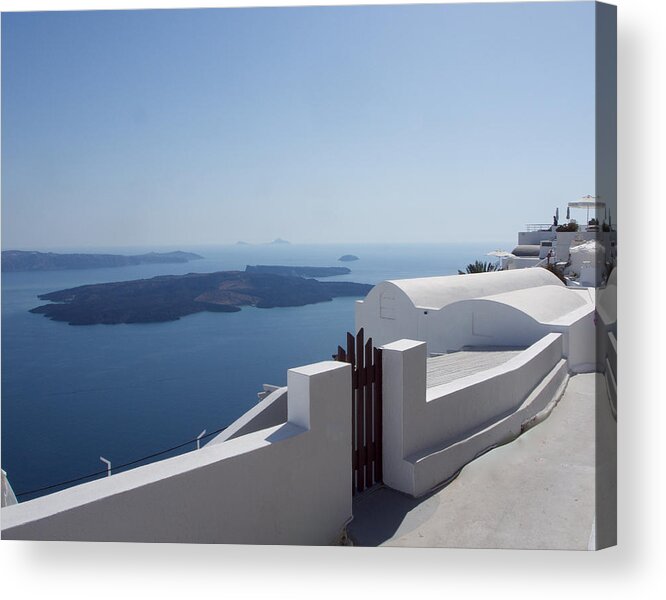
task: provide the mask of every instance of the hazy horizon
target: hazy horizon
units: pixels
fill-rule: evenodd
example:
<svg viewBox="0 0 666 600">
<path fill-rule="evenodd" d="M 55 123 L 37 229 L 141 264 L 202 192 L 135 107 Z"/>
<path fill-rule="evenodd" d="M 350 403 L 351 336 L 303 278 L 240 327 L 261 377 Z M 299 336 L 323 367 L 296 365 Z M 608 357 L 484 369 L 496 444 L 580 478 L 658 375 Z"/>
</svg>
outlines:
<svg viewBox="0 0 666 600">
<path fill-rule="evenodd" d="M 337 242 L 310 242 L 306 243 L 292 242 L 285 244 L 275 244 L 271 242 L 243 243 L 233 242 L 225 243 L 141 244 L 107 245 L 67 245 L 57 246 L 3 247 L 1 252 L 12 251 L 29 251 L 63 253 L 85 252 L 94 253 L 104 253 L 108 251 L 137 251 L 141 250 L 150 251 L 175 251 L 184 249 L 189 250 L 212 248 L 211 249 L 230 247 L 275 247 L 295 246 L 299 247 L 318 246 L 346 247 L 355 248 L 383 246 L 397 247 L 402 246 L 416 247 L 423 246 L 450 246 L 457 247 L 470 245 L 488 244 L 488 250 L 517 244 L 516 240 L 507 240 L 470 240 L 463 242 Z"/>
<path fill-rule="evenodd" d="M 2 14 L 2 249 L 189 247 L 233 244 L 239 240 L 259 244 L 281 237 L 295 244 L 434 243 L 494 242 L 513 238 L 526 222 L 550 222 L 556 206 L 563 217 L 567 202 L 595 192 L 594 45 L 594 2 L 569 3 L 428 5 L 234 9 L 196 9 L 19 13 Z"/>
</svg>

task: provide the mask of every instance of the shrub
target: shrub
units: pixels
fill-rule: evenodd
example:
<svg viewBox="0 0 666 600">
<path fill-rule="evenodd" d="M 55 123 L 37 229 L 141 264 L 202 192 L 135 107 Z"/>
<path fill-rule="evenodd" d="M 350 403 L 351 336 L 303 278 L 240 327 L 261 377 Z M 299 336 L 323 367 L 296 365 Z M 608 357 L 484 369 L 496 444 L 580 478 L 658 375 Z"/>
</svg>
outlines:
<svg viewBox="0 0 666 600">
<path fill-rule="evenodd" d="M 569 223 L 562 225 L 558 226 L 556 229 L 557 232 L 577 232 L 579 229 L 579 227 L 575 220 L 570 220 Z"/>
<path fill-rule="evenodd" d="M 458 270 L 458 274 L 469 274 L 487 272 L 491 272 L 500 270 L 499 266 L 493 263 L 489 262 L 483 262 L 478 260 L 473 263 L 468 264 L 465 271 Z"/>
</svg>

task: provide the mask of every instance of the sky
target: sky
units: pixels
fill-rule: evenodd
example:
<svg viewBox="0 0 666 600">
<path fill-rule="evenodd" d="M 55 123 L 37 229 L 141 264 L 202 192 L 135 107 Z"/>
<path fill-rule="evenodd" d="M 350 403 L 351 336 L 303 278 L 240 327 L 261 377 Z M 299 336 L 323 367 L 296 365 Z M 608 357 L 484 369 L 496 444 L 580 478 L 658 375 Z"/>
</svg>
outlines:
<svg viewBox="0 0 666 600">
<path fill-rule="evenodd" d="M 594 2 L 291 8 L 5 13 L 2 17 L 2 249 L 52 249 L 77 247 L 184 246 L 269 241 L 278 237 L 297 243 L 475 242 L 513 239 L 525 223 L 550 223 L 556 207 L 594 193 Z"/>
</svg>

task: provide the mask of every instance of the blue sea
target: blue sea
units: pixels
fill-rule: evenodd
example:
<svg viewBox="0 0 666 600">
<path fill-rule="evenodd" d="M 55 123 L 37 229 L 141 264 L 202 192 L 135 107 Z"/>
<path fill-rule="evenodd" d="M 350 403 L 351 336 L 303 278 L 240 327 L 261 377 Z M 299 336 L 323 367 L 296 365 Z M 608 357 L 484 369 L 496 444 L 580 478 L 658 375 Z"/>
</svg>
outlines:
<svg viewBox="0 0 666 600">
<path fill-rule="evenodd" d="M 354 326 L 354 298 L 343 298 L 303 307 L 261 309 L 245 307 L 238 313 L 199 313 L 169 323 L 72 326 L 27 311 L 43 303 L 37 295 L 79 285 L 147 278 L 159 275 L 244 269 L 247 264 L 314 266 L 349 266 L 351 274 L 326 280 L 346 280 L 373 284 L 388 279 L 454 274 L 473 260 L 488 260 L 485 253 L 498 247 L 509 248 L 510 242 L 499 243 L 418 245 L 269 245 L 200 247 L 67 249 L 72 251 L 126 253 L 179 250 L 200 253 L 205 259 L 183 264 L 145 265 L 115 268 L 2 274 L 2 466 L 17 494 L 104 470 L 100 455 L 117 466 L 193 439 L 205 429 L 210 433 L 229 424 L 254 405 L 263 383 L 286 385 L 287 369 L 330 358 Z M 358 262 L 340 263 L 336 259 L 345 253 L 360 256 Z M 23 501 L 61 488 L 20 496 Z M 178 451 L 193 449 L 193 444 Z"/>
</svg>

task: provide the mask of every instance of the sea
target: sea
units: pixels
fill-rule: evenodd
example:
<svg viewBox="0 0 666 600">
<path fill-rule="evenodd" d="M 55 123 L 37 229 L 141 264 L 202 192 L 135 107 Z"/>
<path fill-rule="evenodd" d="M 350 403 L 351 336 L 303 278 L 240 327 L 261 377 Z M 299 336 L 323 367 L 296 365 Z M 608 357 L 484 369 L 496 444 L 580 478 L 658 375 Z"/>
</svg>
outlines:
<svg viewBox="0 0 666 600">
<path fill-rule="evenodd" d="M 288 369 L 331 358 L 349 331 L 354 331 L 354 297 L 300 307 L 262 309 L 247 307 L 236 313 L 199 313 L 166 323 L 71 326 L 28 311 L 41 304 L 38 295 L 79 285 L 150 278 L 159 275 L 244 269 L 246 265 L 348 266 L 351 274 L 324 279 L 375 284 L 382 280 L 454 274 L 474 260 L 494 260 L 485 256 L 490 250 L 510 247 L 509 241 L 491 243 L 387 245 L 336 244 L 326 245 L 277 244 L 179 247 L 66 249 L 70 252 L 106 252 L 121 254 L 179 250 L 195 252 L 205 258 L 182 264 L 154 264 L 100 269 L 2 273 L 1 357 L 2 467 L 21 502 L 85 481 L 79 478 L 92 474 L 102 476 L 106 466 L 102 457 L 117 466 L 139 460 L 132 467 L 196 448 L 193 438 L 224 428 L 257 403 L 262 384 L 286 385 Z M 337 262 L 343 254 L 356 254 L 358 262 Z"/>
</svg>

